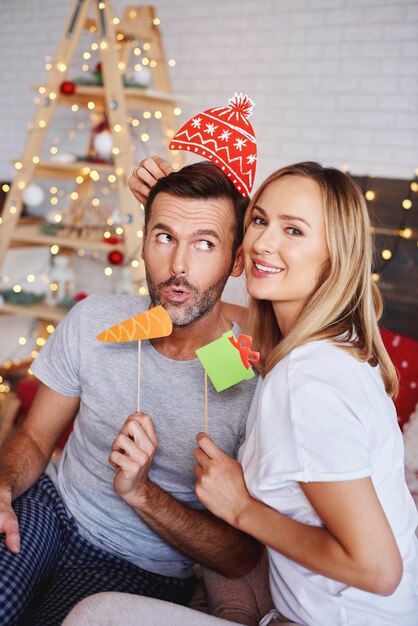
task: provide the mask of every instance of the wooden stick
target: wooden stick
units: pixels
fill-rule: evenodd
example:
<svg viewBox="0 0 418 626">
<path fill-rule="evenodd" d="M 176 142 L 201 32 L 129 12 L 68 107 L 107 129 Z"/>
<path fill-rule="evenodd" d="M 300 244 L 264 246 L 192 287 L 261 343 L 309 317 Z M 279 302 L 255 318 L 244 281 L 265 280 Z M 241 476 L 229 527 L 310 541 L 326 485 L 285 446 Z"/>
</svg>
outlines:
<svg viewBox="0 0 418 626">
<path fill-rule="evenodd" d="M 138 355 L 137 376 L 137 412 L 141 411 L 140 410 L 140 374 L 141 354 L 141 340 L 138 340 Z"/>
<path fill-rule="evenodd" d="M 208 378 L 206 370 L 205 371 L 205 433 L 208 434 Z"/>
</svg>

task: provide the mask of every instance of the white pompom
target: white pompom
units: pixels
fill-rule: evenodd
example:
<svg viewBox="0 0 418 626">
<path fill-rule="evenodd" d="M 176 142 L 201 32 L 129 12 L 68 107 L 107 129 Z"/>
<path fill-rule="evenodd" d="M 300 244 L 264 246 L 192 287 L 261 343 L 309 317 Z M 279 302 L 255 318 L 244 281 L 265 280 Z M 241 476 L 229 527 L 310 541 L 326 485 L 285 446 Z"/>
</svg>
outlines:
<svg viewBox="0 0 418 626">
<path fill-rule="evenodd" d="M 147 66 L 143 66 L 142 69 L 133 72 L 132 78 L 134 83 L 141 87 L 150 87 L 152 80 L 152 73 L 151 69 Z"/>
<path fill-rule="evenodd" d="M 103 131 L 95 135 L 93 141 L 93 146 L 96 153 L 100 158 L 107 159 L 111 157 L 112 155 L 113 142 L 111 133 L 107 130 L 103 130 Z"/>
<path fill-rule="evenodd" d="M 25 204 L 29 207 L 37 207 L 42 204 L 45 198 L 45 193 L 42 187 L 36 184 L 30 184 L 24 189 L 23 194 L 23 200 Z"/>
</svg>

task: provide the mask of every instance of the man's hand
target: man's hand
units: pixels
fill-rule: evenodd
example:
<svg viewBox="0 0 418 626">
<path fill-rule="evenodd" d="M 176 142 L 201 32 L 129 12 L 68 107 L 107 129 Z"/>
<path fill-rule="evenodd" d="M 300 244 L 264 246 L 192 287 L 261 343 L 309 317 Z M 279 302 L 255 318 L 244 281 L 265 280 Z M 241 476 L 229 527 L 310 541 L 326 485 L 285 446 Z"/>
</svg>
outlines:
<svg viewBox="0 0 418 626">
<path fill-rule="evenodd" d="M 238 515 L 252 499 L 246 487 L 241 465 L 218 448 L 211 438 L 203 433 L 199 433 L 196 438 L 199 447 L 195 449 L 194 456 L 197 462 L 194 469 L 197 479 L 195 486 L 195 492 L 201 502 L 215 515 L 234 526 Z"/>
<path fill-rule="evenodd" d="M 0 498 L 0 533 L 6 534 L 5 542 L 7 547 L 11 552 L 16 554 L 20 552 L 20 540 L 19 527 L 17 519 L 11 504 L 11 500 Z"/>
<path fill-rule="evenodd" d="M 138 504 L 138 498 L 144 495 L 149 484 L 148 473 L 158 446 L 158 441 L 152 419 L 149 415 L 140 412 L 129 416 L 112 445 L 112 451 L 109 457 L 110 464 L 117 470 L 113 483 L 115 492 L 128 504 L 133 503 Z"/>
<path fill-rule="evenodd" d="M 162 178 L 174 171 L 170 163 L 158 156 L 153 156 L 142 160 L 135 168 L 128 182 L 129 188 L 139 202 L 145 205 L 151 188 L 154 186 L 158 179 Z"/>
</svg>

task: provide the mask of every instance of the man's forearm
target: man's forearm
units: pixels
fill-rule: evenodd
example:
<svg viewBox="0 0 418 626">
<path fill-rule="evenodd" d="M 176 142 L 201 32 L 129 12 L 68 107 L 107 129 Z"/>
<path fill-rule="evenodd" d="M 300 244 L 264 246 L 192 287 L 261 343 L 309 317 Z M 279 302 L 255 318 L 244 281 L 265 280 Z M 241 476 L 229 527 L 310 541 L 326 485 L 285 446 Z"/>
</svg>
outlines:
<svg viewBox="0 0 418 626">
<path fill-rule="evenodd" d="M 23 427 L 8 441 L 4 444 L 0 452 L 0 498 L 10 502 L 26 491 L 39 477 L 46 467 L 48 460 L 33 438 L 27 433 Z"/>
<path fill-rule="evenodd" d="M 194 509 L 178 501 L 166 492 L 153 483 L 149 481 L 146 487 L 136 499 L 131 499 L 128 504 L 152 529 L 168 543 L 194 560 L 227 577 L 233 578 L 245 575 L 256 565 L 261 553 L 261 545 L 251 537 L 235 529 L 231 526 L 208 512 Z"/>
</svg>

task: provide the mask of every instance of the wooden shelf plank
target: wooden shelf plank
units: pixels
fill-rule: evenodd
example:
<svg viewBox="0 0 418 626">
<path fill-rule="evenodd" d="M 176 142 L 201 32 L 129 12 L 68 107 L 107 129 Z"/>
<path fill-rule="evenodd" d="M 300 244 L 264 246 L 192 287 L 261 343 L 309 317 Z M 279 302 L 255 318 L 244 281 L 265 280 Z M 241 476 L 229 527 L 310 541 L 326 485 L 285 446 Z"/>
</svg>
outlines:
<svg viewBox="0 0 418 626">
<path fill-rule="evenodd" d="M 5 302 L 0 309 L 0 313 L 5 314 L 11 314 L 24 315 L 38 318 L 44 320 L 59 322 L 64 318 L 68 311 L 69 310 L 63 308 L 49 305 L 43 303 L 39 304 L 39 303 L 27 306 L 19 305 Z"/>
<path fill-rule="evenodd" d="M 11 239 L 15 242 L 49 246 L 50 245 L 57 244 L 64 248 L 77 249 L 84 248 L 94 250 L 109 252 L 113 250 L 125 251 L 124 243 L 111 244 L 101 240 L 97 240 L 86 238 L 81 238 L 75 235 L 73 237 L 59 233 L 52 235 L 46 234 L 39 231 L 39 225 L 33 224 L 27 225 L 26 224 L 17 226 Z"/>
<path fill-rule="evenodd" d="M 63 178 L 74 179 L 78 175 L 82 175 L 85 168 L 89 168 L 90 171 L 95 170 L 100 174 L 109 174 L 114 173 L 114 166 L 110 163 L 95 163 L 87 161 L 76 161 L 68 163 L 63 163 L 58 161 L 51 160 L 47 161 L 40 161 L 35 168 L 35 176 L 41 178 Z"/>
</svg>

